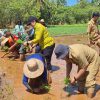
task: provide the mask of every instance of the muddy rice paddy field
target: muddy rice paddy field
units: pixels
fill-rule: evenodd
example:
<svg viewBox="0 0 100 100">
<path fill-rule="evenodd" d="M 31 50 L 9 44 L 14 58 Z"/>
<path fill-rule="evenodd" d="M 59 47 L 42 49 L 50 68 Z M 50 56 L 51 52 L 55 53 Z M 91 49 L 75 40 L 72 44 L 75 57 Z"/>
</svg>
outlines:
<svg viewBox="0 0 100 100">
<path fill-rule="evenodd" d="M 24 62 L 19 61 L 19 59 L 15 60 L 17 61 L 12 61 L 10 60 L 6 57 L 2 59 L 1 57 L 0 60 L 0 66 L 2 70 L 6 71 L 7 78 L 8 76 L 9 78 L 9 79 L 13 81 L 13 83 L 15 99 L 12 100 L 89 100 L 89 98 L 87 98 L 86 94 L 81 94 L 71 93 L 73 94 L 69 97 L 66 96 L 64 81 L 66 69 L 66 65 L 64 61 L 60 60 L 58 60 L 56 59 L 54 53 L 52 57 L 53 73 L 51 74 L 52 78 L 52 82 L 53 81 L 51 86 L 51 90 L 47 93 L 43 94 L 38 94 L 38 95 L 27 92 L 26 89 L 22 83 L 23 69 Z M 68 44 L 81 43 L 88 44 L 88 39 L 86 35 L 72 35 L 70 36 L 64 36 L 58 37 L 54 37 L 55 39 L 56 44 Z M 94 98 L 91 100 L 100 100 L 100 90 L 99 92 L 100 86 L 99 87 L 100 83 L 100 71 L 97 76 L 97 87 L 96 94 Z M 73 65 L 74 66 L 72 71 L 71 75 L 75 75 L 77 70 L 77 66 Z M 5 52 L 0 52 L 0 56 L 2 56 L 4 53 Z M 94 48 L 96 48 L 95 46 Z M 1 98 L 0 100 L 2 100 Z"/>
</svg>

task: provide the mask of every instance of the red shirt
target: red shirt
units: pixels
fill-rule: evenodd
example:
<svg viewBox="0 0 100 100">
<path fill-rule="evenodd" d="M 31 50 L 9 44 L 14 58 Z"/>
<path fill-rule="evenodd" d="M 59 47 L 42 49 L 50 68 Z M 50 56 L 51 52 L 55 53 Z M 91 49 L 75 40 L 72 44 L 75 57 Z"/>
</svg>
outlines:
<svg viewBox="0 0 100 100">
<path fill-rule="evenodd" d="M 9 45 L 10 46 L 11 46 L 18 40 L 18 36 L 14 35 L 13 35 L 11 36 L 10 36 L 8 41 Z"/>
</svg>

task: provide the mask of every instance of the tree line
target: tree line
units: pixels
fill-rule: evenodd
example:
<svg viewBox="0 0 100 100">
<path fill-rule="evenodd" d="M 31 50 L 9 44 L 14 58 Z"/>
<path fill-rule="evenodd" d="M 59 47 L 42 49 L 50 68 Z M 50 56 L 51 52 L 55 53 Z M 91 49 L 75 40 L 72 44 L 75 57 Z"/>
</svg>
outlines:
<svg viewBox="0 0 100 100">
<path fill-rule="evenodd" d="M 53 25 L 66 24 L 72 24 L 85 23 L 91 18 L 91 14 L 94 12 L 100 12 L 100 0 L 91 0 L 91 2 L 88 2 L 88 0 L 76 0 L 79 2 L 76 5 L 72 6 L 67 6 L 67 0 L 0 0 L 0 26 L 3 27 L 7 27 L 7 25 L 11 25 L 16 22 L 16 20 L 20 19 L 24 22 L 22 23 L 26 23 L 27 20 L 29 16 L 35 16 L 40 19 L 43 18 L 47 24 Z"/>
</svg>

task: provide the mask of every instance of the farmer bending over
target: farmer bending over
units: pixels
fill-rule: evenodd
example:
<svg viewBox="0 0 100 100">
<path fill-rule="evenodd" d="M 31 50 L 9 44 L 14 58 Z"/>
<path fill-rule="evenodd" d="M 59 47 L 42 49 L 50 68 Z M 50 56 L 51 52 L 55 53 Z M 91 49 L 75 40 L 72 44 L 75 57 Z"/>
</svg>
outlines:
<svg viewBox="0 0 100 100">
<path fill-rule="evenodd" d="M 76 64 L 78 67 L 78 71 L 76 75 L 74 77 L 70 78 L 70 82 L 71 84 L 75 84 L 76 80 L 79 86 L 78 87 L 78 91 L 82 93 L 84 92 L 84 87 L 86 87 L 87 91 L 87 95 L 92 98 L 94 94 L 95 86 L 96 82 L 95 84 L 95 79 L 99 69 L 100 65 L 100 61 L 99 56 L 95 50 L 86 45 L 80 44 L 74 44 L 72 45 L 67 46 L 63 45 L 59 45 L 56 47 L 54 52 L 55 52 L 57 59 L 62 59 L 66 61 L 67 65 L 66 69 L 67 68 L 66 76 L 69 78 L 70 76 L 70 74 L 72 67 L 75 67 L 71 65 L 74 64 Z"/>
<path fill-rule="evenodd" d="M 42 86 L 45 85 L 43 86 L 47 85 L 48 86 L 51 82 L 51 78 L 49 73 L 46 68 L 47 67 L 46 64 L 44 57 L 40 54 L 38 53 L 34 54 L 33 54 L 28 57 L 27 56 L 27 60 L 24 66 L 23 71 L 24 72 L 23 79 L 23 83 L 27 88 L 29 90 L 32 92 L 37 93 L 41 92 L 42 88 L 43 90 Z"/>
<path fill-rule="evenodd" d="M 14 59 L 18 57 L 18 48 L 20 47 L 16 47 L 16 42 L 18 39 L 19 38 L 15 35 L 11 34 L 11 33 L 8 29 L 4 34 L 5 40 L 4 39 L 1 43 L 1 46 L 7 46 L 8 48 L 8 52 L 11 52 L 16 56 L 12 58 L 14 58 Z M 6 39 L 8 41 L 5 41 Z"/>
<path fill-rule="evenodd" d="M 34 32 L 35 31 L 33 40 L 27 42 L 32 45 L 35 44 L 39 44 L 39 45 L 41 48 L 41 52 L 44 56 L 47 62 L 47 69 L 51 72 L 52 71 L 51 60 L 52 55 L 54 47 L 55 47 L 54 39 L 51 37 L 49 35 L 46 27 L 39 23 L 38 22 L 37 18 L 35 17 L 31 17 L 33 16 L 29 17 L 28 21 L 28 25 L 30 25 L 34 28 Z M 23 44 L 25 45 L 28 43 L 26 42 Z"/>
</svg>

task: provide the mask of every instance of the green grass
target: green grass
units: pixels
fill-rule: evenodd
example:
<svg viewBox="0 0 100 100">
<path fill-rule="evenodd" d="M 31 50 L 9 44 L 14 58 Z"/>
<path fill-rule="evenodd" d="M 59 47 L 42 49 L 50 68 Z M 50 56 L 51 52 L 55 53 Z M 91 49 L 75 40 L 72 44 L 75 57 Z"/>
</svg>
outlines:
<svg viewBox="0 0 100 100">
<path fill-rule="evenodd" d="M 67 86 L 70 82 L 69 78 L 65 78 L 64 81 L 64 82 Z"/>
<path fill-rule="evenodd" d="M 49 33 L 53 36 L 66 35 L 71 35 L 82 34 L 86 33 L 87 29 L 87 24 L 76 24 L 74 25 L 53 25 L 48 27 Z M 100 30 L 100 25 L 99 28 Z"/>
</svg>

